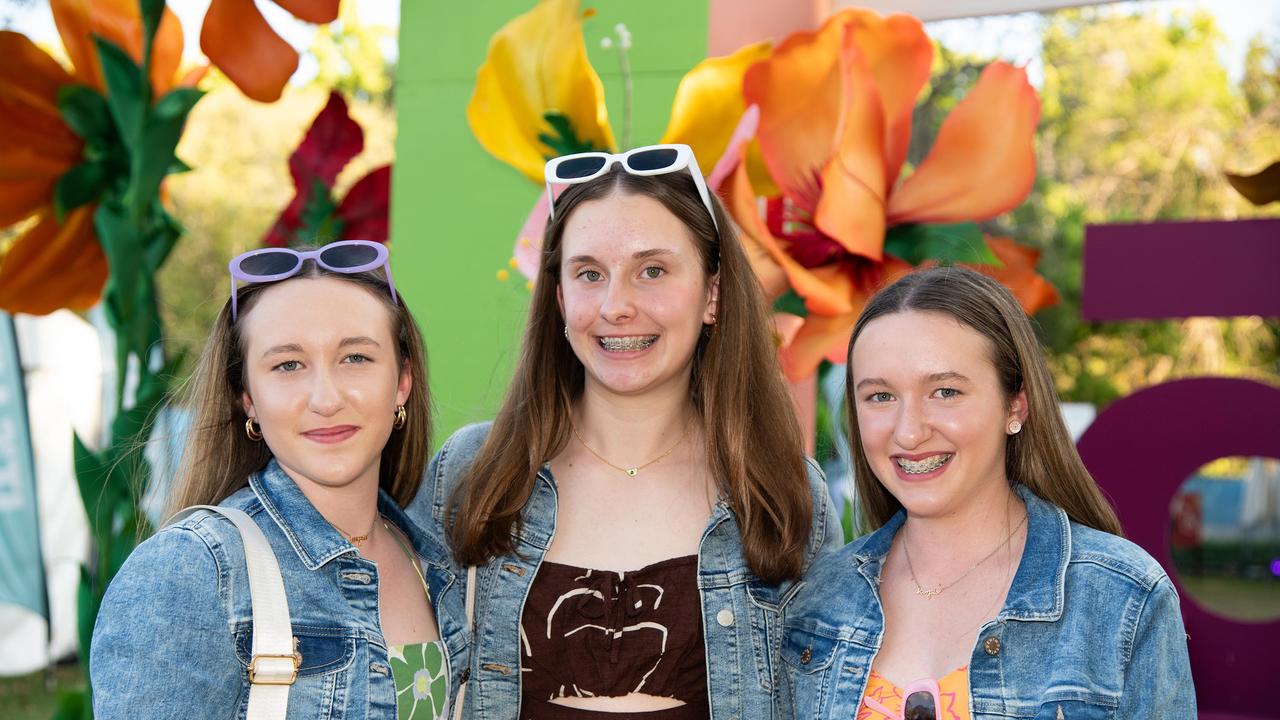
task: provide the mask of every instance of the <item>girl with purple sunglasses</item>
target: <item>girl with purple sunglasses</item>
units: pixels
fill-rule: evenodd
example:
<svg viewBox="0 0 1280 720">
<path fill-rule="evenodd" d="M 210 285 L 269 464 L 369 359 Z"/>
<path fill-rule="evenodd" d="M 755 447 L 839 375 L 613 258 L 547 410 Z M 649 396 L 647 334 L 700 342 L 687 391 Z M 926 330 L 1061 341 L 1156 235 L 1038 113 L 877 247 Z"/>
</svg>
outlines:
<svg viewBox="0 0 1280 720">
<path fill-rule="evenodd" d="M 193 417 L 170 503 L 178 518 L 137 547 L 108 589 L 95 629 L 90 666 L 95 714 L 101 718 L 146 717 L 345 718 L 387 717 L 444 718 L 453 689 L 450 666 L 466 666 L 463 624 L 445 598 L 457 583 L 444 543 L 415 525 L 402 510 L 418 490 L 430 445 L 431 411 L 423 343 L 416 323 L 394 290 L 386 246 L 366 241 L 344 241 L 305 251 L 270 248 L 244 253 L 231 261 L 232 288 L 184 396 Z"/>
</svg>

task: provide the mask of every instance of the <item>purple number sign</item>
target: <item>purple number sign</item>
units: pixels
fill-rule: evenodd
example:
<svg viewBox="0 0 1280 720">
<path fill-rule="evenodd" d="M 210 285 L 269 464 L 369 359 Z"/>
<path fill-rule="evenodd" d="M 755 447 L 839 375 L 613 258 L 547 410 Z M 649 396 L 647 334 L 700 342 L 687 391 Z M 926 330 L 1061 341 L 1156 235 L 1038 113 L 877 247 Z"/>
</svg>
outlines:
<svg viewBox="0 0 1280 720">
<path fill-rule="evenodd" d="M 1254 381 L 1211 377 L 1174 381 L 1147 388 L 1110 404 L 1079 439 L 1078 449 L 1091 473 L 1113 501 L 1127 535 L 1159 560 L 1179 587 L 1167 542 L 1170 501 L 1185 479 L 1207 462 L 1226 456 L 1263 456 L 1280 458 L 1280 389 Z M 1087 318 L 1095 320 L 1177 318 L 1195 315 L 1280 315 L 1280 220 L 1146 224 L 1087 227 L 1082 308 Z M 1201 719 L 1278 717 L 1277 650 L 1280 646 L 1280 621 L 1247 624 L 1205 612 L 1180 589 Z"/>
</svg>

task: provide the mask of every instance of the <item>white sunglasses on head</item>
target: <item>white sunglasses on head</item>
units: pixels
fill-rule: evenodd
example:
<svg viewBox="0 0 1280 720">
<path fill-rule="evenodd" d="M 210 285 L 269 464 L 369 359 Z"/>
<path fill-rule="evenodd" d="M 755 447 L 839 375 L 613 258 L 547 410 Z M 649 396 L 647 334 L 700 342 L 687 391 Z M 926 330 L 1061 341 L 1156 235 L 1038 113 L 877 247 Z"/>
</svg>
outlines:
<svg viewBox="0 0 1280 720">
<path fill-rule="evenodd" d="M 576 184 L 588 182 L 607 173 L 614 163 L 620 163 L 625 171 L 633 175 L 648 176 L 688 170 L 693 179 L 703 204 L 718 235 L 719 230 L 709 193 L 691 147 L 684 144 L 661 144 L 636 148 L 623 153 L 587 152 L 561 156 L 547 161 L 544 172 L 551 216 L 554 220 L 554 197 L 551 184 Z"/>
</svg>

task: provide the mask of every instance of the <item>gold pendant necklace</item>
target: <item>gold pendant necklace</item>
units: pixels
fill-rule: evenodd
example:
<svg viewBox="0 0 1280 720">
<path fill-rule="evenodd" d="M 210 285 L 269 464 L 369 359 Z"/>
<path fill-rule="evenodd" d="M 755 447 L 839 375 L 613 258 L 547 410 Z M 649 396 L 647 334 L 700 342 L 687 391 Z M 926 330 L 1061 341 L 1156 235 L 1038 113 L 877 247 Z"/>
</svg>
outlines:
<svg viewBox="0 0 1280 720">
<path fill-rule="evenodd" d="M 599 454 L 587 444 L 575 426 L 571 424 L 571 428 L 576 438 L 588 452 L 601 462 L 631 477 L 636 477 L 641 470 L 669 456 L 684 440 L 688 432 L 688 424 L 686 423 L 684 431 L 678 440 L 662 454 L 647 462 L 633 467 L 622 467 L 611 462 Z"/>
<path fill-rule="evenodd" d="M 371 525 L 370 529 L 361 535 L 351 535 L 335 524 L 331 522 L 330 524 L 357 549 L 361 548 L 363 544 L 367 541 L 373 532 L 376 525 L 377 518 L 375 516 L 375 522 Z"/>
<path fill-rule="evenodd" d="M 917 578 L 911 561 L 907 539 L 904 533 L 902 546 L 912 581 L 915 586 L 915 594 L 930 600 L 960 582 L 978 567 L 995 555 L 998 551 L 1009 543 L 1011 539 L 1027 520 L 1027 513 L 1020 521 L 1009 533 L 1004 540 L 1000 543 L 988 554 L 973 564 L 963 573 L 951 582 L 926 591 L 920 584 Z"/>
</svg>

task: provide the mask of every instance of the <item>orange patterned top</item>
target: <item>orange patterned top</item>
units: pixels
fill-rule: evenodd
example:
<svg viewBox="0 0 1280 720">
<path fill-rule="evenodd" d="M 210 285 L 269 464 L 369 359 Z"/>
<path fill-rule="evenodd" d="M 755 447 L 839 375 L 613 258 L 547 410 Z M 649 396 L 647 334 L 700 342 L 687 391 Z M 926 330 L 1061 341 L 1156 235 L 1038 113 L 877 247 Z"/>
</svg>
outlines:
<svg viewBox="0 0 1280 720">
<path fill-rule="evenodd" d="M 855 720 L 901 720 L 904 699 L 901 689 L 876 672 L 872 670 Z M 938 720 L 971 720 L 968 676 L 967 665 L 953 671 L 938 680 L 941 707 L 938 712 Z"/>
</svg>

